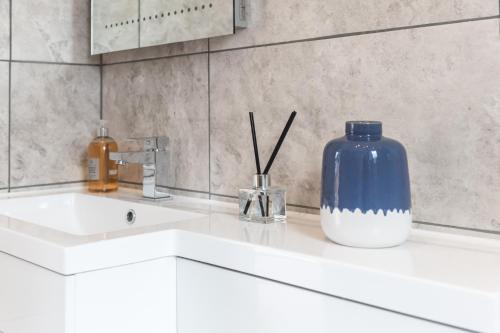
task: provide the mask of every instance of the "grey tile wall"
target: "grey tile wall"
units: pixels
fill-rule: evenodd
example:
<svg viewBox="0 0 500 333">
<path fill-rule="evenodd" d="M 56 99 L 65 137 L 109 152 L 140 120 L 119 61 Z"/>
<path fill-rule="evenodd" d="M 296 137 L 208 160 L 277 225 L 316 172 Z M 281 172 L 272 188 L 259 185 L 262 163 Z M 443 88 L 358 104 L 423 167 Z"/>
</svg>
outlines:
<svg viewBox="0 0 500 333">
<path fill-rule="evenodd" d="M 89 0 L 58 0 L 54 1 L 0 0 L 0 76 L 0 189 L 7 187 L 11 190 L 19 188 L 68 182 L 81 182 L 86 178 L 85 165 L 86 146 L 95 134 L 100 116 L 100 57 L 89 57 L 90 33 Z M 12 26 L 9 19 L 12 13 Z"/>
<path fill-rule="evenodd" d="M 99 64 L 100 60 L 98 56 L 90 57 L 90 0 L 45 0 L 41 1 L 23 0 L 14 0 L 12 4 L 12 56 L 14 60 L 59 62 L 70 63 L 88 63 Z"/>
<path fill-rule="evenodd" d="M 69 65 L 14 63 L 12 67 L 11 142 L 11 186 L 16 187 L 37 184 L 66 182 L 86 179 L 86 148 L 96 133 L 99 123 L 100 112 L 99 103 L 100 90 L 98 85 L 100 72 L 98 66 L 75 66 Z"/>
<path fill-rule="evenodd" d="M 182 172 L 174 172 L 171 186 L 205 190 L 208 177 L 210 194 L 216 198 L 236 197 L 238 188 L 249 184 L 254 170 L 247 111 L 255 111 L 263 159 L 267 158 L 291 109 L 298 109 L 299 116 L 273 168 L 274 182 L 288 186 L 290 203 L 313 209 L 319 206 L 321 152 L 326 141 L 342 134 L 343 124 L 348 119 L 381 119 L 384 123 L 386 135 L 401 140 L 408 148 L 412 179 L 415 219 L 438 224 L 489 230 L 500 230 L 500 87 L 497 83 L 500 71 L 499 3 L 495 0 L 427 0 L 421 1 L 385 0 L 370 4 L 365 1 L 338 0 L 334 1 L 254 1 L 250 2 L 250 26 L 234 36 L 210 39 L 209 50 L 200 47 L 198 56 L 183 56 L 183 51 L 170 53 L 169 46 L 113 55 L 106 63 L 170 56 L 174 58 L 117 65 L 104 65 L 104 117 L 126 125 L 128 129 L 115 128 L 119 136 L 140 132 L 171 132 L 172 128 L 181 127 L 175 134 L 179 140 L 191 140 L 193 145 L 182 149 L 179 165 Z M 162 99 L 162 105 L 175 104 L 178 112 L 190 118 L 195 114 L 200 120 L 196 126 L 180 126 L 177 120 L 166 117 L 157 103 L 150 101 Z M 184 75 L 193 68 L 210 73 L 198 90 L 179 80 L 196 81 L 201 75 Z M 182 63 L 183 58 L 190 59 L 189 64 L 178 65 L 176 70 L 159 63 Z M 191 171 L 184 168 L 193 168 L 198 176 L 185 178 Z M 169 86 L 158 77 L 178 82 Z M 200 88 L 209 101 L 200 101 Z M 140 181 L 137 171 L 130 179 Z M 209 154 L 201 154 L 209 145 Z"/>
<path fill-rule="evenodd" d="M 0 0 L 0 19 L 0 35 L 0 60 L 8 60 L 10 51 L 10 0 Z"/>
<path fill-rule="evenodd" d="M 103 54 L 103 64 L 110 64 L 141 60 L 182 55 L 187 55 L 195 53 L 206 52 L 208 49 L 208 40 L 204 39 L 205 40 L 198 40 L 186 42 L 170 44 L 153 47 L 149 47 L 105 54 Z"/>
<path fill-rule="evenodd" d="M 249 177 L 254 170 L 247 111 L 255 111 L 262 155 L 267 157 L 290 111 L 295 108 L 299 114 L 272 172 L 275 182 L 287 185 L 289 202 L 318 208 L 322 151 L 329 139 L 342 135 L 344 121 L 352 119 L 374 119 L 383 121 L 386 135 L 400 140 L 407 146 L 411 168 L 415 218 L 419 220 L 489 229 L 497 227 L 500 214 L 500 98 L 500 41 L 498 33 L 498 19 L 458 24 L 318 41 L 218 53 L 211 55 L 211 191 L 219 194 L 234 195 L 239 187 L 250 182 Z"/>
<path fill-rule="evenodd" d="M 217 38 L 211 41 L 211 50 L 223 49 L 275 43 L 349 33 L 418 25 L 433 23 L 498 15 L 498 0 L 423 0 L 419 1 L 387 0 L 372 1 L 356 0 L 337 0 L 333 1 L 317 0 L 304 1 L 300 0 L 253 0 L 248 2 L 249 10 L 249 28 L 239 31 L 236 36 Z"/>
<path fill-rule="evenodd" d="M 233 197 L 239 187 L 248 184 L 253 170 L 247 119 L 247 111 L 256 111 L 262 155 L 267 157 L 290 110 L 296 108 L 300 115 L 273 169 L 275 182 L 288 185 L 290 203 L 313 208 L 318 205 L 321 150 L 326 141 L 341 134 L 343 122 L 348 119 L 367 118 L 384 120 L 386 134 L 404 142 L 409 152 L 416 219 L 433 223 L 499 231 L 500 157 L 500 93 L 497 82 L 500 72 L 499 4 L 497 0 L 383 1 L 372 4 L 360 1 L 257 1 L 250 2 L 250 26 L 235 36 L 212 39 L 198 41 L 105 55 L 102 60 L 107 64 L 144 60 L 138 62 L 104 66 L 104 115 L 121 143 L 125 137 L 145 135 L 168 135 L 172 141 L 172 166 L 162 184 L 166 186 Z M 85 178 L 84 161 L 86 145 L 94 134 L 100 110 L 100 83 L 99 57 L 89 57 L 89 0 L 56 1 L 0 0 L 0 73 L 0 155 L 0 188 L 80 181 Z M 124 180 L 140 182 L 139 169 L 125 170 Z M 12 3 L 12 35 L 10 31 L 10 3 Z"/>
<path fill-rule="evenodd" d="M 209 188 L 209 175 L 208 116 L 207 112 L 208 104 L 208 58 L 206 54 L 106 66 L 103 73 L 104 119 L 108 120 L 112 135 L 120 140 L 119 145 L 123 147 L 123 139 L 148 136 L 166 136 L 170 139 L 171 157 L 170 169 L 160 175 L 160 184 L 171 187 L 208 192 Z M 121 180 L 137 182 L 142 181 L 140 171 L 132 165 L 121 169 Z"/>
</svg>

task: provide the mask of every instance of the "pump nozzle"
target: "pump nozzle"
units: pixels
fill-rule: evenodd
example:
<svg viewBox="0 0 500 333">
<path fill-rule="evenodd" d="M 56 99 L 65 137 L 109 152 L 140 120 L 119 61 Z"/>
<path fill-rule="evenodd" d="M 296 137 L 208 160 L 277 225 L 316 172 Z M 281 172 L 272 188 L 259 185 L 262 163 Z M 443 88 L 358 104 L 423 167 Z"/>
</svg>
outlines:
<svg viewBox="0 0 500 333">
<path fill-rule="evenodd" d="M 98 131 L 98 136 L 103 137 L 107 137 L 109 134 L 108 128 L 106 127 L 107 121 L 103 120 L 100 120 L 100 127 Z"/>
</svg>

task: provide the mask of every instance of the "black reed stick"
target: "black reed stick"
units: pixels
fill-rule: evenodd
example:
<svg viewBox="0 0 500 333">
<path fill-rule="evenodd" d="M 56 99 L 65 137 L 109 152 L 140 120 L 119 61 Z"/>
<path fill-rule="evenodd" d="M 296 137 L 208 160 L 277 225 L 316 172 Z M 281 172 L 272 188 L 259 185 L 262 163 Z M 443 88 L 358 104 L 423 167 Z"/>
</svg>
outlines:
<svg viewBox="0 0 500 333">
<path fill-rule="evenodd" d="M 247 201 L 244 211 L 244 215 L 247 215 L 249 209 L 251 204 L 251 198 L 250 196 L 247 200 Z"/>
<path fill-rule="evenodd" d="M 257 138 L 256 133 L 255 127 L 254 116 L 253 112 L 249 112 L 250 121 L 251 129 L 253 144 L 255 158 L 257 175 L 261 173 L 260 160 L 258 150 Z M 263 218 L 265 212 L 261 196 L 259 194 L 258 198 L 261 211 Z M 247 214 L 251 204 L 251 200 L 250 197 L 247 201 L 244 211 L 245 216 Z"/>
<path fill-rule="evenodd" d="M 268 174 L 269 171 L 272 165 L 287 134 L 292 124 L 297 113 L 296 111 L 293 111 L 290 116 L 276 145 L 266 166 L 264 170 L 263 174 Z"/>
<path fill-rule="evenodd" d="M 262 217 L 265 217 L 265 213 L 263 203 L 262 198 L 259 194 L 258 197 L 258 198 L 261 211 Z M 247 201 L 246 205 L 244 209 L 244 213 L 245 215 L 247 214 L 250 207 L 252 201 L 251 196 Z"/>
<path fill-rule="evenodd" d="M 253 144 L 255 159 L 257 174 L 261 174 L 260 160 L 259 156 L 257 140 L 255 126 L 254 117 L 253 112 L 249 112 L 251 128 L 253 143 Z"/>
</svg>

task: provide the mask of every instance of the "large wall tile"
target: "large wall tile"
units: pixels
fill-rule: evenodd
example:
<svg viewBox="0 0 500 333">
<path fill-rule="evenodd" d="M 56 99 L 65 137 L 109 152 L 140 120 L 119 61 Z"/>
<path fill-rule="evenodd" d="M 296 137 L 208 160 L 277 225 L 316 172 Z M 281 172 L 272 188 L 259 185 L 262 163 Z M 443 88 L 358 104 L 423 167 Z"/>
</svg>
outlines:
<svg viewBox="0 0 500 333">
<path fill-rule="evenodd" d="M 0 189 L 7 188 L 8 184 L 8 97 L 9 89 L 8 91 L 9 73 L 9 64 L 6 62 L 0 62 Z"/>
<path fill-rule="evenodd" d="M 171 162 L 167 174 L 160 174 L 162 185 L 191 190 L 208 191 L 208 89 L 207 54 L 115 65 L 104 66 L 103 84 L 104 88 L 104 118 L 109 121 L 111 135 L 118 139 L 123 150 L 123 139 L 131 137 L 158 136 L 166 136 L 170 138 Z M 140 169 L 130 166 L 121 170 L 121 179 L 141 183 Z"/>
<path fill-rule="evenodd" d="M 10 44 L 10 33 L 9 4 L 9 0 L 0 0 L 0 60 L 9 60 Z"/>
<path fill-rule="evenodd" d="M 142 48 L 124 51 L 105 54 L 103 56 L 103 64 L 110 64 L 130 61 L 134 61 L 155 58 L 203 52 L 208 50 L 208 39 L 200 40 L 178 43 Z"/>
<path fill-rule="evenodd" d="M 353 32 L 384 29 L 412 25 L 498 15 L 498 8 L 499 4 L 497 0 L 436 0 L 404 1 L 384 0 L 376 1 L 354 0 L 338 0 L 334 1 L 316 0 L 275 0 L 271 1 L 263 0 L 253 0 L 248 2 L 249 10 L 249 25 L 247 29 L 239 30 L 235 36 L 223 37 L 212 39 L 210 44 L 211 50 L 240 47 L 319 37 Z"/>
<path fill-rule="evenodd" d="M 21 0 L 14 0 L 12 11 L 12 56 L 14 60 L 46 61 L 72 63 L 99 63 L 99 56 L 90 57 L 90 0 L 45 0 L 41 1 Z"/>
<path fill-rule="evenodd" d="M 321 161 L 323 147 L 330 139 L 342 135 L 345 121 L 355 119 L 378 119 L 383 121 L 386 135 L 402 141 L 408 149 L 411 172 L 415 219 L 443 224 L 500 230 L 500 84 L 500 58 L 499 19 L 480 21 L 309 42 L 218 53 L 211 55 L 211 191 L 218 194 L 236 195 L 238 187 L 250 185 L 254 165 L 248 117 L 248 111 L 255 111 L 262 160 L 266 161 L 291 109 L 297 109 L 298 116 L 271 172 L 275 184 L 288 186 L 290 203 L 319 207 Z"/>
<path fill-rule="evenodd" d="M 95 135 L 99 122 L 99 66 L 52 65 L 38 64 L 12 63 L 11 153 L 11 187 L 82 180 L 86 178 L 86 147 Z"/>
</svg>

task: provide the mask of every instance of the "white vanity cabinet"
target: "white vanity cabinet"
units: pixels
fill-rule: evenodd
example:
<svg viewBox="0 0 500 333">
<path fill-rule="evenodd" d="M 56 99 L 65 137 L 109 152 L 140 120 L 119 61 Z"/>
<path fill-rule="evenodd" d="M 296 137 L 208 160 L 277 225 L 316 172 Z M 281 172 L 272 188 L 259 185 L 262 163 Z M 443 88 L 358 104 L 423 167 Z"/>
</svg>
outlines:
<svg viewBox="0 0 500 333">
<path fill-rule="evenodd" d="M 7 333 L 21 333 L 50 332 L 59 333 L 66 332 L 72 318 L 73 311 L 71 297 L 74 291 L 74 276 L 65 277 L 35 265 L 0 252 L 0 332 Z"/>
<path fill-rule="evenodd" d="M 99 196 L 62 191 L 31 195 L 9 193 L 0 205 L 0 333 L 277 333 L 426 332 L 477 332 L 500 333 L 500 243 L 496 240 L 414 229 L 410 240 L 403 246 L 380 250 L 364 250 L 340 246 L 327 240 L 319 225 L 319 216 L 290 213 L 289 223 L 268 225 L 240 222 L 237 215 L 238 205 L 207 200 L 177 197 L 173 200 L 152 203 L 137 199 L 141 193 L 123 191 Z M 134 210 L 138 218 L 132 226 L 125 222 L 130 210 Z"/>
<path fill-rule="evenodd" d="M 75 275 L 75 309 L 74 313 L 75 333 L 176 333 L 176 262 L 175 257 L 170 257 Z"/>
<path fill-rule="evenodd" d="M 184 259 L 178 259 L 178 333 L 185 333 L 272 333 L 339 332 L 346 333 L 373 332 L 396 333 L 424 332 L 429 333 L 464 332 L 455 328 L 342 299 L 241 273 Z"/>
<path fill-rule="evenodd" d="M 66 276 L 48 270 L 0 252 L 0 333 L 135 333 L 139 332 L 156 333 L 176 333 L 176 259 L 172 257 L 154 260 L 128 265 Z"/>
<path fill-rule="evenodd" d="M 340 332 L 344 333 L 357 332 L 422 332 L 431 333 L 464 332 L 460 329 L 343 299 L 278 282 L 186 259 L 169 257 L 65 276 L 6 254 L 0 253 L 0 333 L 234 333 L 267 333 Z"/>
</svg>

